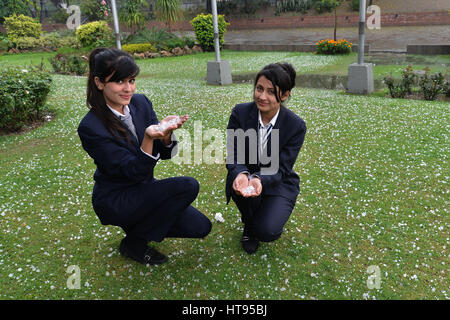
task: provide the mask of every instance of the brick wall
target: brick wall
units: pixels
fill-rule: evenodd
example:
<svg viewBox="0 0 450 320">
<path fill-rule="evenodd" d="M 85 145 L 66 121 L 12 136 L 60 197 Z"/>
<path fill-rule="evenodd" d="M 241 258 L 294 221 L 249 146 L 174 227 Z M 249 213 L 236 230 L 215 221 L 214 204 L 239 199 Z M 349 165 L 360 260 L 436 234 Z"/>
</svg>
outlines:
<svg viewBox="0 0 450 320">
<path fill-rule="evenodd" d="M 324 16 L 303 16 L 281 17 L 268 17 L 256 19 L 231 19 L 227 21 L 231 23 L 227 30 L 252 29 L 277 28 L 327 27 L 334 27 L 334 15 Z M 402 26 L 425 25 L 450 25 L 450 14 L 444 10 L 439 12 L 418 12 L 410 13 L 388 14 L 381 15 L 381 26 Z M 358 25 L 359 14 L 353 14 L 351 15 L 344 15 L 338 16 L 338 27 L 354 27 Z M 173 30 L 194 30 L 188 20 L 183 22 L 175 23 L 172 27 Z M 65 24 L 53 24 L 51 25 L 43 25 L 43 29 L 47 31 L 62 29 L 66 28 Z M 150 22 L 146 25 L 150 28 L 154 26 L 167 28 L 166 24 L 159 22 Z M 0 25 L 0 31 L 4 30 Z"/>
<path fill-rule="evenodd" d="M 306 16 L 284 17 L 269 17 L 258 19 L 237 19 L 229 20 L 230 23 L 229 30 L 249 29 L 276 28 L 291 28 L 314 27 L 333 27 L 335 16 Z M 381 15 L 381 26 L 397 26 L 420 25 L 450 25 L 450 15 L 446 12 L 421 12 L 419 13 L 411 13 L 389 14 Z M 343 27 L 352 27 L 358 25 L 359 17 L 358 13 L 351 15 L 346 15 L 338 16 L 338 26 Z"/>
</svg>

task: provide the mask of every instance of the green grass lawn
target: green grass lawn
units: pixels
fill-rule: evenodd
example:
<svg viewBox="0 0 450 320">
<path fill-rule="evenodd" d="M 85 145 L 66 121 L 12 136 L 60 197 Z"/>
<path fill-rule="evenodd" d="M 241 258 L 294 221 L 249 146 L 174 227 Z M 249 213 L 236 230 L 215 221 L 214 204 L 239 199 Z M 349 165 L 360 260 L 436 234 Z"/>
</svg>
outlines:
<svg viewBox="0 0 450 320">
<path fill-rule="evenodd" d="M 306 121 L 308 132 L 295 168 L 301 178 L 301 191 L 292 215 L 281 238 L 273 243 L 262 243 L 256 254 L 249 257 L 240 247 L 242 227 L 238 210 L 232 203 L 226 205 L 224 191 L 226 171 L 224 164 L 176 164 L 172 161 L 159 162 L 155 174 L 159 178 L 183 175 L 194 176 L 201 184 L 200 194 L 194 204 L 214 222 L 209 236 L 202 240 L 184 239 L 167 239 L 155 246 L 169 257 L 168 263 L 159 266 L 147 267 L 120 256 L 118 246 L 125 233 L 118 227 L 101 225 L 91 207 L 94 163 L 82 149 L 76 131 L 79 122 L 87 111 L 85 104 L 86 77 L 55 76 L 47 104 L 55 113 L 55 119 L 41 127 L 25 134 L 0 136 L 0 299 L 445 299 L 449 298 L 448 254 L 449 106 L 448 102 L 431 102 L 370 96 L 349 95 L 336 91 L 296 88 L 288 106 Z M 142 73 L 137 82 L 137 93 L 144 93 L 151 99 L 160 118 L 170 114 L 189 114 L 191 118 L 185 125 L 194 138 L 194 124 L 201 124 L 204 130 L 214 127 L 224 134 L 230 112 L 235 104 L 251 101 L 252 84 L 236 84 L 224 87 L 205 85 L 206 61 L 215 59 L 212 53 L 189 56 L 139 61 Z M 290 53 L 246 53 L 225 51 L 222 58 L 230 61 L 233 73 L 256 72 L 269 62 L 290 61 L 298 69 L 316 71 L 332 66 L 336 58 Z M 77 264 L 81 273 L 81 289 L 69 289 L 67 267 Z M 370 289 L 367 283 L 369 266 L 379 267 L 381 280 L 380 289 Z M 28 55 L 21 60 L 15 56 L 11 63 L 28 64 Z M 215 213 L 221 213 L 226 222 L 221 223 L 214 220 Z M 203 153 L 208 149 L 208 141 L 203 142 Z M 10 56 L 2 56 L 0 61 L 7 62 Z"/>
</svg>

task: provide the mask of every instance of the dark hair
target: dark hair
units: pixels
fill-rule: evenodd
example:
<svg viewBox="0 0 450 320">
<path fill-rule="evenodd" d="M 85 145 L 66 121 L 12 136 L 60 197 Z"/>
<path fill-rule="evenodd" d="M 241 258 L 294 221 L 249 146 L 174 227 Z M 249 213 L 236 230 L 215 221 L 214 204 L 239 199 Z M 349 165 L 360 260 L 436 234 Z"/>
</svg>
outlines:
<svg viewBox="0 0 450 320">
<path fill-rule="evenodd" d="M 96 84 L 94 78 L 99 77 L 100 81 L 105 83 L 108 76 L 112 76 L 107 82 L 116 82 L 131 77 L 136 77 L 139 73 L 139 68 L 129 54 L 120 50 L 112 48 L 97 48 L 92 51 L 89 57 L 89 71 L 87 87 L 87 105 L 100 119 L 104 123 L 106 127 L 114 136 L 126 138 L 128 142 L 130 142 L 127 130 L 123 127 L 118 119 L 108 108 L 102 90 L 98 89 Z"/>
<path fill-rule="evenodd" d="M 266 66 L 258 73 L 255 80 L 254 87 L 255 87 L 260 77 L 263 76 L 267 78 L 271 82 L 275 89 L 278 87 L 280 91 L 277 91 L 276 97 L 278 102 L 281 102 L 281 96 L 295 87 L 296 71 L 292 65 L 288 63 L 274 63 Z"/>
</svg>

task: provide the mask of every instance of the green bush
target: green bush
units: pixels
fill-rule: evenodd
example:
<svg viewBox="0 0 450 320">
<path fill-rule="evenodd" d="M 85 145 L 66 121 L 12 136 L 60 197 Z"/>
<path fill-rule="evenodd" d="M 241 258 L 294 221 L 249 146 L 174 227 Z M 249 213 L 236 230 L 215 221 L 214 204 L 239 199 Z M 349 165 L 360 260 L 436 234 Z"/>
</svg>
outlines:
<svg viewBox="0 0 450 320">
<path fill-rule="evenodd" d="M 401 73 L 402 75 L 402 84 L 406 93 L 411 94 L 412 94 L 412 90 L 413 86 L 416 82 L 417 81 L 417 77 L 414 73 L 412 69 L 412 66 L 408 66 L 404 71 L 403 69 Z"/>
<path fill-rule="evenodd" d="M 418 84 L 425 100 L 436 100 L 440 94 L 444 93 L 448 98 L 449 94 L 449 85 L 448 81 L 444 81 L 444 77 L 441 72 L 436 73 L 430 76 L 429 73 L 429 67 L 425 68 L 425 73 L 418 80 L 410 65 L 406 69 L 401 71 L 402 77 L 399 81 L 390 76 L 385 76 L 383 80 L 387 86 L 390 94 L 392 98 L 404 98 L 408 94 L 413 94 L 413 86 Z"/>
<path fill-rule="evenodd" d="M 402 77 L 400 81 L 396 80 L 391 76 L 385 76 L 384 81 L 388 88 L 392 98 L 404 98 L 408 94 L 412 94 L 413 90 L 413 85 L 416 84 L 417 76 L 414 74 L 411 66 L 408 66 L 407 68 L 401 71 Z"/>
<path fill-rule="evenodd" d="M 176 38 L 176 35 L 172 33 L 167 31 L 163 28 L 159 29 L 154 26 L 152 29 L 147 29 L 141 30 L 135 34 L 131 35 L 126 41 L 129 43 L 150 43 L 155 46 L 157 50 L 161 50 L 166 49 L 166 42 L 171 39 Z"/>
<path fill-rule="evenodd" d="M 101 46 L 107 46 L 113 42 L 113 32 L 105 21 L 95 21 L 79 26 L 76 30 L 76 37 L 80 44 L 84 47 L 88 47 L 92 46 L 96 47 Z"/>
<path fill-rule="evenodd" d="M 11 41 L 10 41 L 6 35 L 0 33 L 0 52 L 2 51 L 6 51 L 13 47 L 13 45 Z"/>
<path fill-rule="evenodd" d="M 127 44 L 122 46 L 122 50 L 127 52 L 131 54 L 138 53 L 143 53 L 147 51 L 152 52 L 157 52 L 157 50 L 152 44 L 148 43 L 143 43 L 139 44 Z"/>
<path fill-rule="evenodd" d="M 326 12 L 330 12 L 336 7 L 340 5 L 339 1 L 335 0 L 315 0 L 313 5 L 316 11 L 320 14 Z"/>
<path fill-rule="evenodd" d="M 198 42 L 204 51 L 214 51 L 214 31 L 213 26 L 212 15 L 199 14 L 192 20 L 189 22 L 193 25 L 196 38 Z M 224 15 L 218 15 L 219 42 L 219 45 L 222 47 L 224 43 L 224 35 L 226 32 L 226 27 L 230 24 L 225 21 Z"/>
<path fill-rule="evenodd" d="M 448 99 L 450 96 L 450 81 L 448 80 L 446 80 L 443 86 L 443 92 Z"/>
<path fill-rule="evenodd" d="M 70 16 L 66 10 L 59 7 L 53 15 L 51 15 L 51 20 L 56 23 L 66 24 L 64 23 L 66 23 L 69 16 Z"/>
<path fill-rule="evenodd" d="M 419 83 L 422 92 L 425 100 L 435 100 L 444 89 L 444 77 L 441 72 L 436 73 L 430 76 L 427 68 L 425 74 L 420 78 Z"/>
<path fill-rule="evenodd" d="M 180 38 L 176 37 L 168 40 L 165 42 L 165 47 L 166 45 L 167 49 L 171 50 L 177 47 L 183 48 L 187 45 L 190 49 L 191 48 L 195 45 L 195 41 L 192 39 L 188 37 L 184 38 Z"/>
<path fill-rule="evenodd" d="M 85 17 L 90 21 L 108 20 L 113 15 L 111 14 L 105 14 L 105 10 L 109 12 L 111 12 L 109 5 L 102 5 L 102 1 L 100 0 L 81 0 L 80 7 L 81 12 L 82 12 L 84 17 Z"/>
<path fill-rule="evenodd" d="M 275 15 L 279 15 L 284 12 L 300 12 L 304 14 L 310 9 L 311 9 L 313 5 L 313 1 L 311 0 L 285 0 L 277 2 L 277 7 L 275 11 Z"/>
<path fill-rule="evenodd" d="M 352 10 L 357 11 L 359 11 L 360 1 L 361 0 L 352 0 L 351 4 Z"/>
<path fill-rule="evenodd" d="M 393 98 L 403 98 L 407 95 L 407 91 L 401 81 L 399 82 L 396 80 L 391 76 L 385 76 L 383 80 L 387 86 L 389 90 L 390 96 Z"/>
<path fill-rule="evenodd" d="M 42 42 L 40 38 L 28 37 L 21 37 L 16 40 L 16 48 L 20 50 L 34 50 L 40 48 L 42 48 Z"/>
<path fill-rule="evenodd" d="M 17 40 L 16 44 L 16 48 L 20 50 L 41 50 L 43 49 L 56 50 L 61 47 L 71 47 L 75 49 L 81 48 L 77 40 L 74 36 L 61 37 L 57 32 L 53 32 L 43 36 L 39 38 L 29 37 L 22 37 Z"/>
<path fill-rule="evenodd" d="M 62 38 L 61 37 L 58 48 L 63 47 L 68 47 L 72 48 L 77 49 L 81 48 L 81 45 L 77 39 L 76 36 L 67 36 Z"/>
<path fill-rule="evenodd" d="M 5 18 L 4 24 L 7 32 L 7 36 L 10 41 L 15 45 L 20 38 L 25 37 L 30 37 L 39 39 L 41 37 L 42 27 L 40 23 L 35 21 L 33 18 L 20 14 L 22 15 L 14 15 Z"/>
<path fill-rule="evenodd" d="M 79 75 L 79 76 L 87 74 L 88 65 L 87 61 L 81 56 L 77 54 L 68 53 L 70 54 L 63 54 L 59 53 L 54 57 L 48 59 L 55 73 L 62 74 L 75 75 Z"/>
<path fill-rule="evenodd" d="M 51 78 L 49 74 L 35 68 L 27 69 L 22 69 L 18 67 L 8 67 L 0 69 L 0 129 L 7 131 L 16 131 L 22 128 L 26 123 L 40 118 L 46 98 L 50 90 L 51 82 Z"/>
</svg>

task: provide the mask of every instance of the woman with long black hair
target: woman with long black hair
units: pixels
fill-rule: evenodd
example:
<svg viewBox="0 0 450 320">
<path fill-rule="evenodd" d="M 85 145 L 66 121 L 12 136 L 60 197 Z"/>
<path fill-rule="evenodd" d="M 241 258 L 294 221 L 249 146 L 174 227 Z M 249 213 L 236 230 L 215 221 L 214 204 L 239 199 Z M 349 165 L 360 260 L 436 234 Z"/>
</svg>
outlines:
<svg viewBox="0 0 450 320">
<path fill-rule="evenodd" d="M 202 238 L 209 234 L 212 224 L 207 217 L 191 205 L 198 195 L 200 185 L 193 177 L 176 177 L 159 180 L 154 177 L 154 168 L 159 160 L 170 159 L 176 152 L 177 143 L 172 132 L 188 120 L 189 116 L 169 116 L 159 122 L 151 103 L 146 96 L 134 93 L 136 86 L 135 81 L 140 69 L 128 53 L 115 49 L 99 48 L 92 51 L 89 58 L 89 74 L 87 88 L 87 104 L 90 109 L 79 125 L 78 132 L 84 149 L 94 161 L 97 167 L 94 176 L 95 182 L 92 195 L 92 206 L 102 224 L 120 226 L 127 235 L 121 241 L 119 249 L 121 254 L 144 264 L 159 264 L 167 261 L 167 257 L 147 244 L 151 241 L 161 242 L 166 237 L 195 238 Z"/>
<path fill-rule="evenodd" d="M 256 76 L 253 91 L 253 102 L 239 104 L 232 110 L 227 129 L 227 171 L 226 189 L 227 203 L 232 198 L 240 212 L 244 228 L 241 240 L 243 249 L 250 254 L 256 252 L 260 241 L 269 242 L 276 240 L 281 236 L 285 224 L 288 220 L 293 210 L 299 191 L 299 178 L 293 168 L 300 150 L 303 144 L 306 131 L 305 122 L 297 115 L 285 106 L 295 85 L 296 71 L 290 63 L 276 63 L 265 66 Z"/>
</svg>

